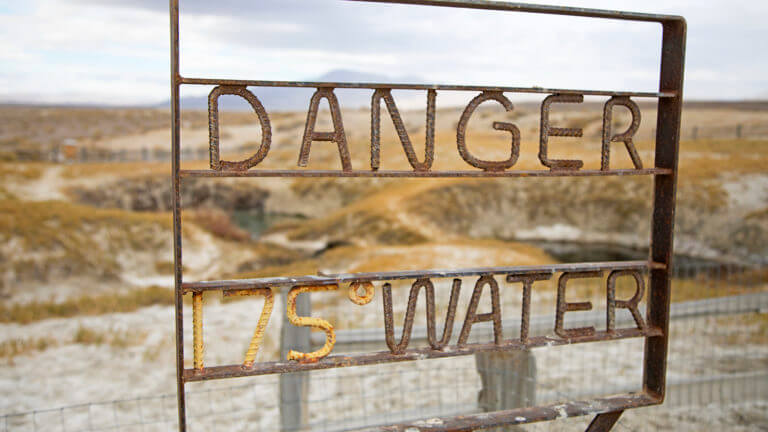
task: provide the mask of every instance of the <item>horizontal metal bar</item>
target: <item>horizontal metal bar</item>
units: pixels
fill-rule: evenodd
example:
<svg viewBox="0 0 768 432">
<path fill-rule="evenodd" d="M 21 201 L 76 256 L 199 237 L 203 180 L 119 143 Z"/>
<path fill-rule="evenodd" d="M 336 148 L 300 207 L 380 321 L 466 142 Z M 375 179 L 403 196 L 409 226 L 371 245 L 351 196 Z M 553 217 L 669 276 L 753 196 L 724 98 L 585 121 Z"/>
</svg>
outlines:
<svg viewBox="0 0 768 432">
<path fill-rule="evenodd" d="M 584 170 L 548 170 L 470 171 L 374 171 L 362 170 L 352 171 L 330 170 L 254 170 L 240 171 L 196 170 L 180 170 L 181 177 L 339 177 L 348 178 L 352 177 L 405 178 L 487 178 L 510 177 L 577 177 L 610 176 L 661 175 L 672 175 L 672 169 L 649 168 L 645 169 Z"/>
<path fill-rule="evenodd" d="M 339 82 L 284 81 L 250 80 L 203 78 L 194 78 L 182 77 L 179 83 L 190 85 L 217 85 L 240 86 L 269 87 L 318 88 L 374 89 L 415 90 L 475 91 L 486 91 L 545 94 L 574 94 L 600 96 L 623 96 L 643 98 L 670 98 L 675 96 L 675 92 L 640 92 L 579 89 L 567 89 L 532 87 L 486 86 L 474 85 L 421 84 L 417 83 L 399 83 Z"/>
<path fill-rule="evenodd" d="M 642 392 L 616 395 L 588 400 L 574 401 L 535 407 L 527 407 L 486 413 L 482 413 L 435 419 L 428 422 L 423 420 L 415 422 L 369 429 L 365 429 L 366 432 L 377 431 L 400 432 L 423 431 L 469 431 L 481 429 L 532 423 L 578 416 L 591 415 L 662 404 L 662 400 Z"/>
<path fill-rule="evenodd" d="M 673 378 L 668 380 L 666 384 L 666 395 L 664 399 L 664 406 L 671 407 L 690 406 L 694 404 L 701 406 L 717 403 L 756 402 L 765 400 L 764 395 L 768 393 L 768 371 L 756 370 L 758 371 L 739 372 L 682 378 Z M 605 385 L 600 387 L 603 394 L 616 394 L 629 392 L 637 387 L 629 384 L 621 385 Z M 594 389 L 583 388 L 576 392 L 569 392 L 569 396 L 573 398 L 586 398 L 594 396 Z M 557 390 L 542 392 L 542 400 L 550 400 L 559 396 Z M 456 416 L 468 410 L 455 411 Z M 327 431 L 334 432 L 334 428 L 328 428 Z"/>
<path fill-rule="evenodd" d="M 267 287 L 292 286 L 328 285 L 349 282 L 364 282 L 427 278 L 444 278 L 504 274 L 515 275 L 549 273 L 568 271 L 630 270 L 635 269 L 661 269 L 665 267 L 661 264 L 645 261 L 612 261 L 608 262 L 570 263 L 563 263 L 544 265 L 519 266 L 486 267 L 459 269 L 445 269 L 380 272 L 312 275 L 293 277 L 277 277 L 246 279 L 192 282 L 186 282 L 181 285 L 184 293 L 213 290 L 248 289 Z"/>
<path fill-rule="evenodd" d="M 683 17 L 674 15 L 653 14 L 610 10 L 530 4 L 483 0 L 346 0 L 348 1 L 372 3 L 401 4 L 446 7 L 503 11 L 584 17 L 649 22 L 679 22 L 684 21 Z"/>
<path fill-rule="evenodd" d="M 644 330 L 635 328 L 617 329 L 611 332 L 597 331 L 590 335 L 565 338 L 546 336 L 531 337 L 526 344 L 518 340 L 507 340 L 498 345 L 491 343 L 468 344 L 462 347 L 450 346 L 442 350 L 434 350 L 430 348 L 420 348 L 407 350 L 402 354 L 394 354 L 389 351 L 348 355 L 331 355 L 315 362 L 301 363 L 294 361 L 257 363 L 250 367 L 246 367 L 241 364 L 211 367 L 200 370 L 194 369 L 185 369 L 184 374 L 185 382 L 285 373 L 397 362 L 464 356 L 478 352 L 518 350 L 549 346 L 554 346 L 642 337 L 662 336 L 663 332 L 657 328 L 650 327 Z"/>
</svg>

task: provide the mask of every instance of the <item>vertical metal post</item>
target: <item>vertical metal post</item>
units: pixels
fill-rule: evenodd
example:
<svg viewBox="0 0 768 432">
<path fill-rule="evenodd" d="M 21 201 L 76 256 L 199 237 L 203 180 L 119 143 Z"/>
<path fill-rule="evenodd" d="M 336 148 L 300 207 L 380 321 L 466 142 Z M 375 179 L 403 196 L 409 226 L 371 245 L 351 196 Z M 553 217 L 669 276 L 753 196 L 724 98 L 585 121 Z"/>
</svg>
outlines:
<svg viewBox="0 0 768 432">
<path fill-rule="evenodd" d="M 180 180 L 180 94 L 179 51 L 179 19 L 178 0 L 169 0 L 170 18 L 170 46 L 171 68 L 170 72 L 171 94 L 171 135 L 172 153 L 171 164 L 172 171 L 173 209 L 174 286 L 175 302 L 175 334 L 176 350 L 177 388 L 178 422 L 180 432 L 186 432 L 185 387 L 183 374 L 184 370 L 183 321 L 182 267 Z"/>
<path fill-rule="evenodd" d="M 646 393 L 663 400 L 666 380 L 666 370 L 669 333 L 670 277 L 672 269 L 674 220 L 681 113 L 683 96 L 683 78 L 686 35 L 686 23 L 683 18 L 663 22 L 663 31 L 660 78 L 660 91 L 675 92 L 675 97 L 659 99 L 658 110 L 655 161 L 655 167 L 671 169 L 672 173 L 668 175 L 658 175 L 654 177 L 654 204 L 653 209 L 650 259 L 666 266 L 651 270 L 647 317 L 648 325 L 662 329 L 663 335 L 646 338 L 645 346 L 643 385 Z"/>
<path fill-rule="evenodd" d="M 518 350 L 495 352 L 479 352 L 475 354 L 476 368 L 481 379 L 482 388 L 478 396 L 478 404 L 484 412 L 490 412 L 535 406 L 536 402 L 537 371 L 535 357 L 531 350 Z M 490 429 L 489 431 L 520 431 L 523 427 L 513 426 Z"/>
<path fill-rule="evenodd" d="M 606 413 L 597 415 L 590 424 L 586 430 L 586 432 L 598 432 L 607 431 L 611 429 L 616 423 L 623 412 L 624 411 L 614 411 Z"/>
<path fill-rule="evenodd" d="M 280 403 L 280 428 L 282 432 L 303 430 L 308 417 L 308 412 L 306 404 L 309 380 L 308 372 L 280 373 L 279 381 Z M 281 360 L 285 359 L 289 350 L 293 349 L 304 352 L 312 351 L 311 342 L 311 333 L 309 327 L 298 327 L 289 323 L 286 315 L 284 314 L 281 332 Z M 296 297 L 296 311 L 299 316 L 311 316 L 311 300 L 309 292 Z M 287 299 L 287 291 L 284 296 Z"/>
</svg>

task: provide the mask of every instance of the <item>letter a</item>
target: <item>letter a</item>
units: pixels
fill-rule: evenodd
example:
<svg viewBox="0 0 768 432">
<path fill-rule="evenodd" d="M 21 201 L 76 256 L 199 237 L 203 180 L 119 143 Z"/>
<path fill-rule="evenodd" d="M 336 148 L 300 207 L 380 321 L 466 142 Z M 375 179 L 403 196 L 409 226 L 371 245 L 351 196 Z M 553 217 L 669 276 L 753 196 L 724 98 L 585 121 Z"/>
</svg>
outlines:
<svg viewBox="0 0 768 432">
<path fill-rule="evenodd" d="M 329 141 L 337 144 L 341 160 L 343 171 L 352 171 L 351 162 L 342 120 L 340 107 L 332 88 L 318 88 L 311 98 L 309 109 L 298 162 L 298 166 L 303 167 L 307 167 L 312 141 Z M 323 98 L 327 99 L 329 104 L 334 130 L 333 132 L 314 132 L 320 101 Z"/>
</svg>

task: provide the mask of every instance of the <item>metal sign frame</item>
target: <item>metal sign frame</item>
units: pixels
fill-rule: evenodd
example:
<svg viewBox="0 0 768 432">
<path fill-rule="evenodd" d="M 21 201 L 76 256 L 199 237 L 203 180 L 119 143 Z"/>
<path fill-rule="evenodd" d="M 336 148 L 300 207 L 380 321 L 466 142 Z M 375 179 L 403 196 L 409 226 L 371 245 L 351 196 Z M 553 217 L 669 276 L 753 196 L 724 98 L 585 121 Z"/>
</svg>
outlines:
<svg viewBox="0 0 768 432">
<path fill-rule="evenodd" d="M 527 349 L 532 347 L 645 337 L 643 384 L 641 391 L 589 400 L 445 418 L 434 421 L 391 425 L 381 429 L 397 431 L 428 430 L 471 430 L 557 419 L 570 416 L 596 415 L 588 431 L 609 431 L 625 409 L 661 404 L 664 400 L 669 328 L 670 285 L 686 33 L 685 19 L 675 16 L 476 0 L 348 0 L 362 2 L 389 3 L 544 14 L 659 23 L 663 32 L 658 92 L 625 92 L 621 91 L 415 84 L 233 80 L 183 77 L 179 71 L 179 0 L 169 0 L 170 9 L 173 223 L 176 353 L 179 431 L 186 431 L 185 383 L 222 378 L 270 374 L 464 355 L 482 351 Z M 648 261 L 562 264 L 558 265 L 369 273 L 201 282 L 186 282 L 182 276 L 181 179 L 189 177 L 452 177 L 615 176 L 623 175 L 653 175 L 654 185 L 650 255 Z M 219 290 L 225 295 L 265 295 L 267 302 L 261 318 L 270 313 L 274 299 L 272 288 L 289 287 L 289 319 L 293 299 L 293 320 L 312 319 L 295 316 L 295 298 L 300 292 L 337 289 L 342 283 L 350 283 L 350 299 L 361 305 L 366 301 L 352 292 L 361 287 L 372 290 L 373 281 L 414 280 L 408 309 L 423 287 L 427 292 L 427 308 L 435 309 L 430 278 L 479 276 L 464 326 L 467 334 L 475 322 L 494 321 L 494 343 L 467 343 L 463 328 L 458 345 L 446 350 L 445 331 L 441 341 L 434 340 L 434 311 L 430 322 L 430 348 L 407 349 L 407 333 L 397 345 L 392 337 L 391 290 L 387 315 L 388 284 L 384 284 L 386 330 L 390 351 L 352 355 L 329 355 L 330 349 L 320 353 L 298 353 L 289 361 L 254 363 L 255 351 L 267 321 L 260 320 L 249 355 L 243 365 L 204 367 L 202 361 L 202 293 Z M 512 133 L 512 156 L 507 161 L 484 161 L 468 153 L 461 127 L 479 104 L 492 99 L 511 109 L 503 92 L 549 94 L 542 105 L 542 132 L 539 154 L 544 170 L 510 170 L 519 155 L 519 131 L 514 125 L 496 122 L 494 128 Z M 304 87 L 317 89 L 311 102 L 298 165 L 306 167 L 311 141 L 333 141 L 338 144 L 343 170 L 250 170 L 268 154 L 270 140 L 268 115 L 257 99 L 246 87 Z M 399 114 L 389 91 L 395 89 L 426 90 L 428 95 L 427 124 L 434 123 L 434 97 L 439 90 L 481 91 L 468 107 L 458 125 L 457 146 L 463 159 L 478 170 L 431 171 L 429 133 L 425 161 L 419 162 L 405 132 L 398 127 Z M 410 171 L 379 170 L 378 128 L 371 127 L 371 170 L 353 170 L 343 134 L 338 103 L 332 91 L 337 88 L 374 89 L 372 113 L 380 113 L 380 103 L 383 98 L 414 170 Z M 500 313 L 476 314 L 477 300 L 485 285 L 491 288 L 492 298 L 498 299 L 498 286 L 493 275 L 505 275 L 507 281 L 523 283 L 523 304 L 529 303 L 533 282 L 550 279 L 556 272 L 561 273 L 558 283 L 557 337 L 527 337 L 528 311 L 523 307 L 520 339 L 502 340 L 500 336 Z M 551 102 L 580 102 L 584 95 L 610 96 L 604 112 L 602 165 L 600 170 L 581 170 L 581 161 L 548 159 L 546 146 L 547 136 L 580 136 L 581 130 L 550 127 L 547 119 Z M 237 162 L 219 161 L 217 96 L 232 93 L 247 99 L 258 115 L 264 132 L 261 148 L 251 158 Z M 182 85 L 217 85 L 209 98 L 211 170 L 181 170 L 180 89 Z M 594 276 L 610 270 L 607 287 L 609 307 L 607 330 L 563 329 L 562 316 L 569 311 L 586 309 L 585 303 L 565 303 L 564 294 L 568 278 Z M 644 168 L 630 140 L 640 122 L 632 97 L 658 99 L 658 109 L 654 168 Z M 634 299 L 620 301 L 612 297 L 612 277 L 634 276 L 641 297 L 644 273 L 649 273 L 649 291 L 645 322 L 633 306 Z M 184 369 L 183 296 L 193 296 L 194 369 Z M 613 105 L 627 106 L 634 116 L 631 128 L 623 134 L 612 135 L 608 129 Z M 610 169 L 609 162 L 610 142 L 624 142 L 636 168 L 632 169 Z M 318 103 L 321 98 L 328 98 L 334 122 L 334 132 L 313 132 Z M 637 328 L 613 329 L 611 306 L 631 309 Z M 446 321 L 453 321 L 455 306 L 450 307 Z M 407 313 L 405 327 L 412 325 L 413 313 Z"/>
</svg>

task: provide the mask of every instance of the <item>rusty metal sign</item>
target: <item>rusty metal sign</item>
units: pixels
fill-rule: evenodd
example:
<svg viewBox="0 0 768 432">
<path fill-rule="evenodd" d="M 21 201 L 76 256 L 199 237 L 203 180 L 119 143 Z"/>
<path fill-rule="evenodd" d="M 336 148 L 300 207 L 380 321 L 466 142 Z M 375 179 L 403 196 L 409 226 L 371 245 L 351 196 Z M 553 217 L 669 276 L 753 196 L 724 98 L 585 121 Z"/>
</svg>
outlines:
<svg viewBox="0 0 768 432">
<path fill-rule="evenodd" d="M 663 31 L 659 92 L 640 92 L 457 85 L 265 81 L 182 77 L 179 72 L 179 21 L 178 0 L 170 0 L 171 34 L 172 147 L 176 336 L 179 431 L 186 431 L 185 384 L 198 381 L 459 356 L 485 351 L 501 351 L 632 338 L 645 338 L 643 385 L 637 392 L 547 406 L 529 407 L 382 427 L 392 431 L 472 430 L 595 414 L 588 431 L 609 431 L 625 409 L 661 404 L 664 400 L 668 338 L 670 283 L 686 28 L 683 17 L 477 0 L 351 0 L 360 1 L 559 15 L 660 23 Z M 181 179 L 185 177 L 439 177 L 622 176 L 627 175 L 652 175 L 654 188 L 650 255 L 648 261 L 632 261 L 345 274 L 214 281 L 185 281 L 182 274 Z M 494 122 L 493 129 L 510 133 L 510 156 L 502 160 L 486 160 L 468 151 L 466 127 L 478 105 L 496 102 L 509 112 L 514 108 L 504 93 L 536 93 L 548 95 L 541 104 L 539 155 L 541 170 L 514 170 L 520 155 L 521 131 L 514 123 Z M 333 324 L 319 317 L 297 316 L 296 299 L 301 293 L 345 290 L 353 307 L 366 307 L 379 290 L 383 300 L 384 332 L 389 351 L 334 356 L 335 334 Z M 243 362 L 235 365 L 209 365 L 203 360 L 203 295 L 220 291 L 225 296 L 254 295 L 266 299 Z M 271 170 L 256 168 L 269 154 L 272 136 L 269 115 L 252 87 L 314 87 L 295 169 Z M 553 104 L 581 103 L 585 95 L 609 97 L 604 106 L 600 170 L 583 170 L 583 160 L 552 159 L 547 148 L 549 137 L 581 137 L 583 129 L 552 126 L 549 114 Z M 209 96 L 210 170 L 181 170 L 180 110 L 179 95 L 181 85 L 215 85 Z M 256 153 L 241 161 L 225 161 L 220 158 L 218 97 L 222 95 L 236 95 L 246 100 L 257 114 L 263 139 Z M 325 333 L 325 345 L 313 352 L 290 351 L 284 360 L 269 362 L 255 362 L 265 330 L 270 323 L 276 290 L 287 290 L 287 318 L 292 325 L 316 328 Z M 435 100 L 441 90 L 477 92 L 458 119 L 456 135 L 457 152 L 468 165 L 467 170 L 433 170 L 435 139 Z M 370 168 L 353 168 L 340 107 L 334 91 L 339 88 L 371 90 Z M 591 310 L 591 302 L 566 302 L 569 280 L 576 278 L 602 278 L 605 274 L 607 311 L 605 331 L 592 327 L 566 328 L 563 317 L 571 311 Z M 395 88 L 427 91 L 425 155 L 416 154 L 391 92 Z M 651 98 L 659 101 L 654 166 L 647 168 L 632 142 L 641 122 L 640 110 L 633 98 Z M 531 291 L 547 283 L 558 287 L 553 335 L 529 336 Z M 382 169 L 380 159 L 380 132 L 383 101 L 412 170 L 400 171 Z M 499 280 L 521 287 L 520 333 L 513 339 L 503 339 Z M 342 170 L 313 170 L 308 168 L 312 144 L 318 140 L 336 143 Z M 401 335 L 395 335 L 391 281 L 412 281 Z M 417 304 L 421 291 L 425 291 L 428 348 L 408 348 Z M 183 320 L 184 296 L 192 296 L 193 368 L 184 368 Z M 451 293 L 440 335 L 437 330 L 434 280 L 451 279 Z M 611 169 L 610 144 L 622 142 L 634 166 L 630 169 Z M 471 297 L 455 344 L 450 345 L 460 293 L 471 289 Z M 612 131 L 612 114 L 615 106 L 627 107 L 632 117 L 626 131 Z M 321 100 L 329 102 L 333 131 L 318 131 L 314 129 Z M 474 324 L 481 322 L 493 323 L 493 341 L 468 342 Z M 618 299 L 615 288 L 618 277 L 634 279 L 635 291 L 631 298 Z M 615 309 L 627 309 L 634 319 L 634 327 L 616 328 Z M 638 306 L 647 292 L 647 310 L 644 318 Z M 490 305 L 479 305 L 483 291 L 490 293 Z M 462 279 L 475 277 L 474 287 L 462 287 Z"/>
</svg>

